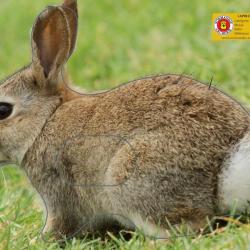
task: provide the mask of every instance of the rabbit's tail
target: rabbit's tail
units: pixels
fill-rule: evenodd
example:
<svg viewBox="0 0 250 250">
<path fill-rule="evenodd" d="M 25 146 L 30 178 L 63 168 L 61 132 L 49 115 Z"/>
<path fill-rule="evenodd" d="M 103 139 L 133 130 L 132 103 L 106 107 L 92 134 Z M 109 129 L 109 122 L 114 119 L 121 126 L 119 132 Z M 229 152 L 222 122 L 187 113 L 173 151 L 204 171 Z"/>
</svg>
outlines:
<svg viewBox="0 0 250 250">
<path fill-rule="evenodd" d="M 245 136 L 233 150 L 229 158 L 225 163 L 223 170 L 219 178 L 219 194 L 220 206 L 222 210 L 227 211 L 231 210 L 235 211 L 244 212 L 250 205 L 250 131 Z"/>
</svg>

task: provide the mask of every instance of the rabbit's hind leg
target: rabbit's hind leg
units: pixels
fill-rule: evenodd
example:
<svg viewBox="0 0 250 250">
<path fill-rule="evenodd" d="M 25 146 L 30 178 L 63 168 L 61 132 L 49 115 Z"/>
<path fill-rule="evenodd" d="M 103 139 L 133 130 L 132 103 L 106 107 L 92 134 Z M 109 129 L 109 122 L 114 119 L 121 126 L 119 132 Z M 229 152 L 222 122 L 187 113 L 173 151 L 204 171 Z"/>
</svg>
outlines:
<svg viewBox="0 0 250 250">
<path fill-rule="evenodd" d="M 112 160 L 106 174 L 106 183 L 117 184 L 112 187 L 106 189 L 109 199 L 109 210 L 116 214 L 121 214 L 120 218 L 124 217 L 147 235 L 162 237 L 167 237 L 164 228 L 168 228 L 168 222 L 172 225 L 179 225 L 184 221 L 197 232 L 205 223 L 206 217 L 211 218 L 214 214 L 214 206 L 216 198 L 213 192 L 214 182 L 213 183 L 214 176 L 212 172 L 208 172 L 201 167 L 192 169 L 180 167 L 177 165 L 170 165 L 167 157 L 163 154 L 159 154 L 155 157 L 157 151 L 153 151 L 151 147 L 153 143 L 144 145 L 144 150 L 145 154 L 138 154 L 139 156 L 135 158 L 137 151 L 143 152 L 140 146 L 140 141 L 133 141 L 131 144 L 134 150 L 133 152 L 127 145 L 120 149 Z M 157 225 L 161 225 L 160 229 Z"/>
</svg>

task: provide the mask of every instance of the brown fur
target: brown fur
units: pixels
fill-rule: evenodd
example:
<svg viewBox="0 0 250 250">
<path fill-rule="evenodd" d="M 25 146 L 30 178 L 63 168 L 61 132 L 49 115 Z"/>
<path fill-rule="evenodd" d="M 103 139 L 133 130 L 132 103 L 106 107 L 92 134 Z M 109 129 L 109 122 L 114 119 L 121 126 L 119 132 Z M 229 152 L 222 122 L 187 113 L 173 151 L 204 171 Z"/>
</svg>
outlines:
<svg viewBox="0 0 250 250">
<path fill-rule="evenodd" d="M 37 55 L 41 52 L 39 44 L 33 45 L 33 63 L 29 66 L 6 80 L 0 88 L 0 98 L 11 97 L 17 108 L 17 113 L 6 120 L 0 122 L 0 135 L 2 162 L 15 162 L 23 168 L 34 186 L 43 198 L 47 206 L 49 217 L 46 230 L 51 230 L 57 234 L 72 235 L 84 225 L 83 231 L 94 231 L 101 227 L 103 218 L 111 218 L 120 221 L 119 215 L 129 219 L 133 215 L 138 215 L 156 225 L 160 223 L 163 228 L 167 226 L 167 220 L 176 225 L 184 220 L 197 228 L 207 215 L 211 217 L 218 213 L 218 177 L 225 159 L 229 156 L 231 148 L 241 139 L 249 128 L 249 116 L 243 108 L 229 97 L 218 91 L 188 77 L 171 74 L 146 78 L 134 81 L 103 93 L 90 95 L 78 94 L 72 91 L 64 85 L 62 75 L 55 65 L 62 69 L 63 63 L 68 57 L 74 42 L 57 44 L 58 54 L 48 58 L 45 52 L 41 60 Z M 35 30 L 41 44 L 46 37 L 43 27 L 35 26 L 40 28 Z M 72 23 L 70 29 L 77 28 Z M 51 16 L 45 16 L 47 21 Z M 59 64 L 54 63 L 59 59 Z M 47 47 L 52 45 L 46 43 Z"/>
<path fill-rule="evenodd" d="M 172 224 L 180 223 L 183 218 L 192 223 L 206 217 L 215 215 L 217 211 L 217 177 L 223 162 L 228 155 L 232 146 L 242 138 L 249 125 L 249 118 L 246 112 L 236 103 L 218 91 L 189 78 L 172 75 L 166 75 L 135 81 L 109 92 L 93 96 L 87 95 L 79 99 L 64 103 L 50 118 L 35 142 L 26 155 L 23 165 L 32 181 L 44 198 L 49 190 L 52 201 L 57 196 L 56 215 L 59 207 L 64 208 L 66 203 L 71 197 L 75 197 L 67 207 L 70 211 L 64 213 L 73 217 L 79 212 L 78 221 L 83 215 L 91 218 L 97 213 L 120 214 L 128 216 L 132 213 L 139 213 L 146 220 L 149 216 L 157 224 L 160 220 L 164 226 L 167 218 Z M 58 183 L 59 187 L 53 188 L 47 183 Z M 52 168 L 58 173 L 54 177 L 51 173 Z M 95 184 L 101 186 L 91 187 L 87 186 Z M 105 185 L 118 185 L 113 187 L 106 187 Z M 79 185 L 83 187 L 77 187 L 73 185 Z"/>
</svg>

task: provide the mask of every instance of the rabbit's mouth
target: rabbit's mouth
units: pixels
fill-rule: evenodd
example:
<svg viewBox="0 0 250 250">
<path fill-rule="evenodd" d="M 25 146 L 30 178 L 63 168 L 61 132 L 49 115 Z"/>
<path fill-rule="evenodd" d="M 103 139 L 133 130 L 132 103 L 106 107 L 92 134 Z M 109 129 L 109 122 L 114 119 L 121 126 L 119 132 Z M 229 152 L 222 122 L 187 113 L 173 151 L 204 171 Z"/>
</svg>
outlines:
<svg viewBox="0 0 250 250">
<path fill-rule="evenodd" d="M 0 168 L 10 165 L 16 165 L 13 163 L 14 162 L 10 160 L 8 156 L 7 158 L 1 151 L 0 153 Z"/>
<path fill-rule="evenodd" d="M 7 164 L 9 163 L 4 162 L 0 162 L 0 168 L 4 167 L 10 164 Z"/>
<path fill-rule="evenodd" d="M 7 160 L 1 160 L 0 158 L 0 168 L 5 167 L 11 165 L 16 165 L 12 162 Z"/>
<path fill-rule="evenodd" d="M 8 163 L 4 161 L 2 163 L 0 160 L 0 168 L 5 167 L 6 165 L 10 165 Z"/>
</svg>

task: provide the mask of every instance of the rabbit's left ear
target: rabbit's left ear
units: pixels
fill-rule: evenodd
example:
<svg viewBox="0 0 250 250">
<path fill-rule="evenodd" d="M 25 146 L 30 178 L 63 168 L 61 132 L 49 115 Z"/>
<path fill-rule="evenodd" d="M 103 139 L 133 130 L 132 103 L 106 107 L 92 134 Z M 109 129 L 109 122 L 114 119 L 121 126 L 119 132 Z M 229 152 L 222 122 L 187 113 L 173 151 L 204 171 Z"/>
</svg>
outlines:
<svg viewBox="0 0 250 250">
<path fill-rule="evenodd" d="M 77 13 L 77 5 L 76 1 L 71 0 L 65 0 L 64 4 L 60 6 L 56 7 L 51 6 L 41 13 L 37 19 L 34 25 L 32 35 L 32 51 L 33 53 L 32 58 L 33 63 L 32 63 L 34 74 L 40 78 L 44 78 L 46 80 L 50 80 L 57 79 L 60 72 L 67 61 L 73 52 L 76 43 L 77 33 L 78 14 Z"/>
</svg>

